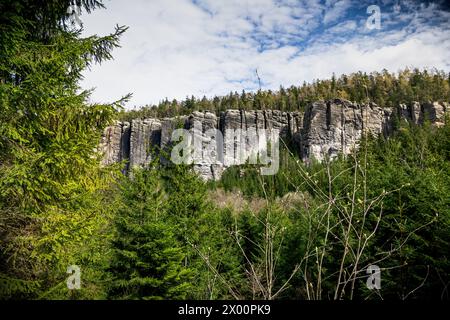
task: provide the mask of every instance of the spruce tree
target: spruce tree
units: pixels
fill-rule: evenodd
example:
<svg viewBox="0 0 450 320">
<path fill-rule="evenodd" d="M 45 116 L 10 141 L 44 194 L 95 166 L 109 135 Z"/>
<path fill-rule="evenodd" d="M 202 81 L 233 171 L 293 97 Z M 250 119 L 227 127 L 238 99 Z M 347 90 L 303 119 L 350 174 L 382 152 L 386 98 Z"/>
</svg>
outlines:
<svg viewBox="0 0 450 320">
<path fill-rule="evenodd" d="M 99 232 L 105 222 L 107 202 L 102 202 L 109 185 L 111 175 L 109 168 L 101 168 L 99 160 L 101 156 L 96 150 L 103 130 L 115 117 L 117 104 L 100 105 L 88 103 L 90 91 L 82 90 L 79 84 L 84 70 L 94 63 L 111 59 L 111 50 L 119 45 L 119 38 L 126 28 L 118 27 L 110 36 L 81 38 L 81 30 L 70 25 L 67 10 L 72 2 L 67 0 L 35 1 L 0 1 L 0 208 L 0 296 L 4 298 L 34 298 L 65 297 L 68 293 L 65 283 L 67 266 L 74 264 L 83 264 L 83 274 L 88 275 L 88 266 L 95 258 L 96 250 L 91 250 L 91 234 Z M 75 2 L 87 12 L 102 6 L 100 1 L 85 0 Z M 85 250 L 92 252 L 86 262 L 81 260 Z M 84 284 L 90 282 L 84 277 Z"/>
<path fill-rule="evenodd" d="M 190 287 L 189 282 L 191 271 L 183 266 L 185 254 L 175 236 L 177 232 L 176 226 L 167 221 L 167 206 L 164 199 L 164 194 L 155 170 L 145 170 L 135 171 L 132 178 L 122 184 L 122 202 L 115 219 L 115 225 L 116 231 L 113 243 L 113 258 L 110 268 L 113 278 L 109 294 L 111 298 L 132 299 L 185 299 Z"/>
</svg>

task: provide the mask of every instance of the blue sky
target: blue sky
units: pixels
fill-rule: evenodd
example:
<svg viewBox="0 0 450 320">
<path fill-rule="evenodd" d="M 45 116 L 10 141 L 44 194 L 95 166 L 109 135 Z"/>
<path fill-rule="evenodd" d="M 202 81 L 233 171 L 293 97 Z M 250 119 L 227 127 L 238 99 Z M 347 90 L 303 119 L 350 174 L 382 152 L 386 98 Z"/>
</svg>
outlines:
<svg viewBox="0 0 450 320">
<path fill-rule="evenodd" d="M 435 67 L 450 72 L 450 11 L 443 1 L 429 2 L 392 0 L 368 1 L 343 0 L 133 0 L 104 0 L 107 9 L 81 15 L 85 35 L 110 33 L 117 24 L 131 27 L 122 38 L 122 47 L 114 52 L 115 60 L 107 62 L 85 73 L 82 85 L 86 89 L 96 87 L 91 99 L 96 102 L 107 102 L 115 100 L 128 93 L 133 93 L 133 99 L 127 104 L 128 108 L 156 103 L 164 99 L 182 99 L 189 95 L 209 97 L 226 94 L 232 91 L 253 91 L 258 89 L 257 68 L 261 79 L 263 89 L 278 89 L 280 85 L 287 86 L 296 85 L 316 79 L 329 78 L 334 73 L 338 75 L 358 71 L 380 71 L 384 68 L 392 72 L 405 67 Z M 371 4 L 379 6 L 381 13 L 381 29 L 368 29 L 366 23 L 371 14 L 366 11 Z"/>
</svg>

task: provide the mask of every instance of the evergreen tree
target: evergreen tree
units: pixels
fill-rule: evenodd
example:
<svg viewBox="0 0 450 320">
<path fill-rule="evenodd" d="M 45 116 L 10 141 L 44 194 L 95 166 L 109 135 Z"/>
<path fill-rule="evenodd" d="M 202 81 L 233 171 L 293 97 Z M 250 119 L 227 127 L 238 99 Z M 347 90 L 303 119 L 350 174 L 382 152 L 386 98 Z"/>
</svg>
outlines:
<svg viewBox="0 0 450 320">
<path fill-rule="evenodd" d="M 119 45 L 119 38 L 126 28 L 118 27 L 110 36 L 81 38 L 81 31 L 71 27 L 68 21 L 67 9 L 71 2 L 62 0 L 42 1 L 25 1 L 1 1 L 0 6 L 0 210 L 2 218 L 0 224 L 0 295 L 5 298 L 22 297 L 68 297 L 68 292 L 65 283 L 67 266 L 74 264 L 82 264 L 85 250 L 98 250 L 97 243 L 90 235 L 105 232 L 102 228 L 107 218 L 108 198 L 107 193 L 112 177 L 110 168 L 100 168 L 100 154 L 95 152 L 103 130 L 114 118 L 118 104 L 101 105 L 88 103 L 89 91 L 82 91 L 79 84 L 83 70 L 95 62 L 111 59 L 111 50 Z M 87 12 L 102 6 L 99 1 L 76 1 Z M 84 264 L 84 274 L 89 275 L 89 267 L 97 257 L 94 253 Z M 89 284 L 89 278 L 84 278 L 85 284 Z M 88 294 L 81 289 L 79 295 Z"/>
<path fill-rule="evenodd" d="M 162 187 L 158 176 L 153 168 L 148 170 L 138 170 L 133 172 L 133 177 L 122 184 L 122 202 L 115 219 L 115 225 L 116 231 L 113 243 L 113 258 L 110 269 L 113 279 L 109 294 L 113 298 L 136 299 L 185 299 L 190 287 L 189 282 L 191 271 L 183 265 L 185 254 L 175 236 L 177 232 L 176 226 L 167 222 L 167 207 L 164 200 Z"/>
</svg>

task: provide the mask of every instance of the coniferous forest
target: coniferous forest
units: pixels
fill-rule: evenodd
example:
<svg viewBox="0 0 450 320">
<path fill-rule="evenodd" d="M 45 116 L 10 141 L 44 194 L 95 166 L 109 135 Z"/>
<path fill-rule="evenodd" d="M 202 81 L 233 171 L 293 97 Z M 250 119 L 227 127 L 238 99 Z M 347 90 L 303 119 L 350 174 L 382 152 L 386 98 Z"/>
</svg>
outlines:
<svg viewBox="0 0 450 320">
<path fill-rule="evenodd" d="M 66 19 L 70 0 L 23 1 L 0 1 L 0 299 L 12 300 L 95 299 L 191 299 L 382 300 L 450 300 L 450 122 L 438 127 L 426 122 L 422 125 L 401 122 L 391 137 L 366 137 L 358 150 L 345 157 L 304 165 L 288 142 L 282 146 L 279 172 L 271 176 L 261 176 L 252 165 L 227 169 L 220 181 L 204 182 L 186 165 L 162 164 L 155 158 L 146 169 L 135 169 L 129 176 L 121 173 L 121 164 L 102 166 L 98 145 L 105 128 L 117 120 L 184 115 L 196 110 L 223 111 L 227 109 L 301 111 L 311 102 L 337 98 L 363 103 L 370 101 L 382 107 L 392 107 L 417 101 L 450 102 L 450 74 L 440 70 L 410 68 L 394 73 L 385 70 L 336 76 L 274 91 L 238 92 L 212 98 L 188 97 L 182 101 L 163 100 L 157 105 L 127 110 L 122 106 L 131 96 L 106 104 L 92 104 L 89 99 L 91 92 L 80 87 L 83 72 L 95 64 L 111 60 L 127 27 L 118 25 L 109 35 L 84 38 Z M 367 266 L 383 265 L 381 290 L 369 290 L 366 285 Z M 75 291 L 67 288 L 68 265 L 81 267 L 81 287 Z M 89 12 L 105 6 L 98 0 L 81 0 L 82 9 Z"/>
<path fill-rule="evenodd" d="M 288 88 L 280 87 L 279 91 L 274 92 L 270 90 L 264 91 L 259 90 L 255 93 L 239 92 L 230 92 L 227 96 L 215 97 L 209 99 L 205 96 L 199 99 L 192 96 L 180 101 L 175 100 L 169 101 L 165 99 L 157 105 L 147 106 L 121 112 L 119 118 L 125 121 L 142 117 L 166 117 L 189 114 L 193 111 L 204 110 L 212 111 L 216 113 L 230 109 L 253 110 L 260 110 L 271 109 L 285 111 L 303 111 L 306 106 L 315 101 L 339 98 L 361 103 L 370 101 L 384 107 L 391 107 L 418 101 L 438 101 L 445 102 L 450 99 L 449 74 L 441 70 L 413 69 L 407 68 L 396 73 L 389 73 L 386 69 L 379 72 L 364 73 L 360 72 L 338 77 L 333 75 L 331 79 L 317 80 L 312 83 L 304 83 L 300 86 L 292 86 Z"/>
</svg>

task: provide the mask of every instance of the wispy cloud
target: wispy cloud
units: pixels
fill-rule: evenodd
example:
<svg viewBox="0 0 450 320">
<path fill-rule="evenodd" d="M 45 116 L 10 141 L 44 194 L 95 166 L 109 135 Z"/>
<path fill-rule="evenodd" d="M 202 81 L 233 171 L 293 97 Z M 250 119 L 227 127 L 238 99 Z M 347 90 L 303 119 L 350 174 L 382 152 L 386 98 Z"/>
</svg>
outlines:
<svg viewBox="0 0 450 320">
<path fill-rule="evenodd" d="M 450 13 L 439 4 L 430 3 L 422 4 L 415 1 L 379 1 L 382 17 L 380 30 L 366 30 L 367 6 L 374 3 L 348 0 L 335 1 L 253 0 L 194 0 L 135 0 L 131 2 L 113 0 L 105 3 L 108 9 L 81 16 L 85 26 L 85 34 L 107 34 L 116 23 L 131 26 L 122 41 L 122 48 L 114 52 L 115 60 L 93 68 L 91 72 L 86 72 L 83 84 L 84 88 L 97 87 L 92 99 L 99 101 L 111 101 L 128 92 L 134 92 L 134 97 L 129 106 L 155 103 L 167 97 L 180 99 L 192 94 L 200 97 L 226 94 L 230 91 L 256 90 L 259 86 L 254 72 L 257 68 L 266 89 L 275 89 L 282 85 L 286 86 L 295 85 L 318 78 L 330 77 L 332 73 L 341 74 L 360 70 L 367 71 L 386 69 L 395 71 L 406 66 L 433 67 L 450 70 L 449 54 L 450 46 Z"/>
<path fill-rule="evenodd" d="M 327 0 L 325 12 L 323 20 L 323 23 L 327 25 L 333 22 L 335 22 L 341 19 L 351 7 L 351 1 L 347 0 L 332 1 L 328 0 Z"/>
</svg>

